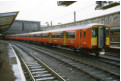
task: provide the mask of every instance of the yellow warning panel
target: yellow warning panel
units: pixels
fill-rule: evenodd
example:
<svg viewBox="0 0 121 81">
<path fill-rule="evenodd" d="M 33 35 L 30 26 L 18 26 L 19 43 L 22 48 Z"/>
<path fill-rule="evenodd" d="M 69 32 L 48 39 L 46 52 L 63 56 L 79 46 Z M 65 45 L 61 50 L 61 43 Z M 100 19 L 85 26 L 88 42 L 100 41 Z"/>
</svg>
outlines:
<svg viewBox="0 0 121 81">
<path fill-rule="evenodd" d="M 64 34 L 63 39 L 63 44 L 66 44 L 66 31 L 64 31 L 63 34 Z"/>
<path fill-rule="evenodd" d="M 49 33 L 49 43 L 51 43 L 51 33 Z"/>
</svg>

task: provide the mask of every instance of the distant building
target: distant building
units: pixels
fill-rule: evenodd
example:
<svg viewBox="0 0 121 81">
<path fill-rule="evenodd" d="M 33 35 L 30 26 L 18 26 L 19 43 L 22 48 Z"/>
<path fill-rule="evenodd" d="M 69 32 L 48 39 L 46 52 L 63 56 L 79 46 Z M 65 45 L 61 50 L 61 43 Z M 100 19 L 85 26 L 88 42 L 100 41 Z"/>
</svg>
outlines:
<svg viewBox="0 0 121 81">
<path fill-rule="evenodd" d="M 46 25 L 41 25 L 40 28 L 45 28 L 49 26 Z"/>
<path fill-rule="evenodd" d="M 27 33 L 29 32 L 40 31 L 40 22 L 38 21 L 31 21 L 19 20 L 15 20 L 11 27 L 4 33 L 14 34 Z"/>
</svg>

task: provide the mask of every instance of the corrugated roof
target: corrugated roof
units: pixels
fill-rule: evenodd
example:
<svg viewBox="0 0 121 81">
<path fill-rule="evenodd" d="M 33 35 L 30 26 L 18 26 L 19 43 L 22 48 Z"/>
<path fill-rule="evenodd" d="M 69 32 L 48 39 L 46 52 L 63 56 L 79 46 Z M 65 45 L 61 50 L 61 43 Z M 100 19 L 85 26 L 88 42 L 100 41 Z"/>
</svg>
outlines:
<svg viewBox="0 0 121 81">
<path fill-rule="evenodd" d="M 2 33 L 8 29 L 9 29 L 10 25 L 11 26 L 15 19 L 18 13 L 19 12 L 8 12 L 6 13 L 0 13 L 0 33 Z"/>
</svg>

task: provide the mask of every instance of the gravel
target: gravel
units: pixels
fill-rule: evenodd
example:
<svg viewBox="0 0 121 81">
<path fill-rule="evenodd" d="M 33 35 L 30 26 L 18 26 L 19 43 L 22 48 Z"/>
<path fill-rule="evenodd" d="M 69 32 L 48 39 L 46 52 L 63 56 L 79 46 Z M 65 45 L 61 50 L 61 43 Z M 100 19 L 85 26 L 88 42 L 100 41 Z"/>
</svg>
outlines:
<svg viewBox="0 0 121 81">
<path fill-rule="evenodd" d="M 66 79 L 68 81 L 95 81 L 95 79 L 93 79 L 89 76 L 87 74 L 83 73 L 82 72 L 75 69 L 57 60 L 56 59 L 49 56 L 41 53 L 32 49 L 31 49 L 24 47 L 22 48 L 26 49 L 26 51 L 37 56 L 38 57 L 40 57 L 38 58 L 50 67 L 59 74 L 65 78 L 63 79 Z"/>
</svg>

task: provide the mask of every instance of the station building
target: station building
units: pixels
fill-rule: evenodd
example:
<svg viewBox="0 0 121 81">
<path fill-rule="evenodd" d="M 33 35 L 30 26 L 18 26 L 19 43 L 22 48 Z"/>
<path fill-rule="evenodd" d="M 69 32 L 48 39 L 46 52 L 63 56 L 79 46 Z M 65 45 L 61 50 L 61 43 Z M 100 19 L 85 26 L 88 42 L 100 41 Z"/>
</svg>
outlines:
<svg viewBox="0 0 121 81">
<path fill-rule="evenodd" d="M 31 32 L 40 31 L 40 22 L 38 21 L 34 21 L 20 20 L 15 20 L 11 27 L 4 33 L 11 34 L 15 34 L 26 33 Z"/>
</svg>

